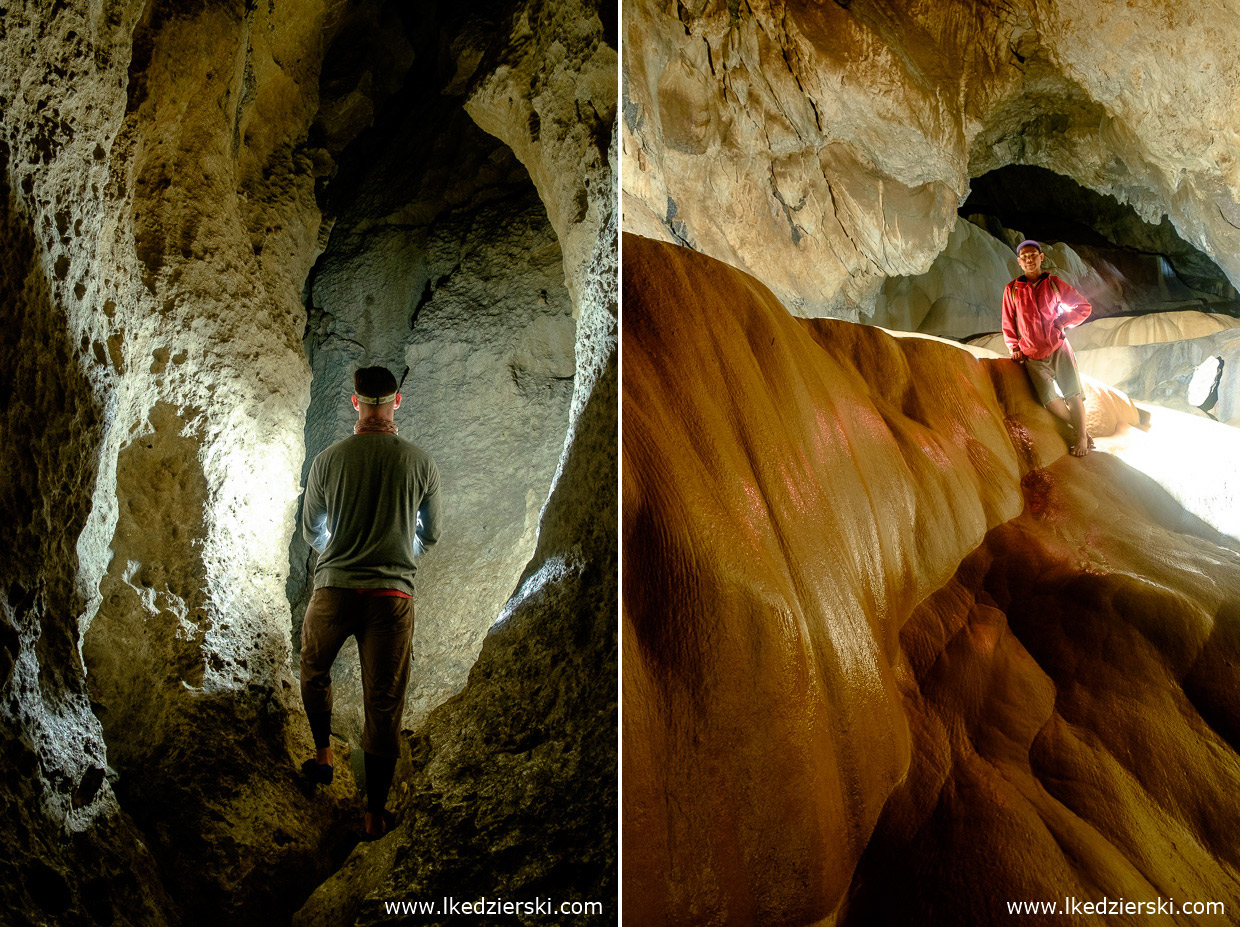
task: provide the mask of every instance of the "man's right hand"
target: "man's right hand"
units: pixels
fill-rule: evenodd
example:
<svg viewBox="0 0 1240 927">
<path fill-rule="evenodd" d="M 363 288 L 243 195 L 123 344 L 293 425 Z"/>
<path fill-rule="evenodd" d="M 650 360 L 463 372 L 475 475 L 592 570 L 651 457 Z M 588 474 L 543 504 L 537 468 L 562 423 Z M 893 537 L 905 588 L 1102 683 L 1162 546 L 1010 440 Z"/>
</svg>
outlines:
<svg viewBox="0 0 1240 927">
<path fill-rule="evenodd" d="M 1010 349 L 1011 359 L 1019 363 L 1023 363 L 1026 359 L 1025 356 L 1018 346 Z"/>
</svg>

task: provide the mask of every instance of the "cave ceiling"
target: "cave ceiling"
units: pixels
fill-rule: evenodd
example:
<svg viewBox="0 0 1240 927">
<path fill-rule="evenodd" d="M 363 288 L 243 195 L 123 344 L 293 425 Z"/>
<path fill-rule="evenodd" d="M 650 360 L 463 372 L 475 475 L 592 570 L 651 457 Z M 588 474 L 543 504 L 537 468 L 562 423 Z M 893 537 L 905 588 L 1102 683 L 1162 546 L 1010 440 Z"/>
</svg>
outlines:
<svg viewBox="0 0 1240 927">
<path fill-rule="evenodd" d="M 1240 13 L 1227 4 L 1020 2 L 1011 4 L 813 3 L 671 3 L 637 0 L 626 5 L 623 95 L 626 229 L 687 244 L 755 274 L 797 314 L 855 318 L 870 309 L 884 277 L 922 273 L 943 249 L 974 178 L 1011 164 L 1045 168 L 1129 206 L 1155 227 L 1165 219 L 1234 283 L 1240 279 L 1237 144 L 1240 134 L 1234 108 L 1240 74 L 1232 49 L 1240 32 Z"/>
</svg>

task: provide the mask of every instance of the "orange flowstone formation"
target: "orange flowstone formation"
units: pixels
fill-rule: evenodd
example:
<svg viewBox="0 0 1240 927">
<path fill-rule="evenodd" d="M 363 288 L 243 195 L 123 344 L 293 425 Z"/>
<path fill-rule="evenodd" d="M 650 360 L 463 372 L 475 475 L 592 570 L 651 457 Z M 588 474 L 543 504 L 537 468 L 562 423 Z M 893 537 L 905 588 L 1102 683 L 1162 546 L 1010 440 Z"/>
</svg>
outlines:
<svg viewBox="0 0 1240 927">
<path fill-rule="evenodd" d="M 1240 756 L 1240 555 L 1219 546 L 1225 539 L 1198 521 L 1192 534 L 1181 533 L 1185 514 L 1163 489 L 1115 458 L 1099 452 L 1080 461 L 1065 457 L 1024 477 L 1025 508 L 1020 516 L 991 530 L 950 581 L 915 608 L 899 634 L 907 671 L 901 674 L 902 695 L 914 745 L 908 777 L 892 792 L 854 879 L 842 925 L 1011 923 L 1008 902 L 1109 902 L 1142 904 L 1114 923 L 1234 924 L 1240 911 Z M 1195 901 L 1223 903 L 1223 911 L 1172 916 L 1168 912 Z M 1072 917 L 1047 917 L 1045 923 L 1098 923 L 1080 910 Z"/>
<path fill-rule="evenodd" d="M 1172 739 L 1145 738 L 1163 748 L 1204 751 L 1194 779 L 1166 779 L 1162 793 L 1122 791 L 1090 752 L 1057 747 L 1069 737 L 1092 742 L 1102 735 L 1049 721 L 1057 701 L 1091 665 L 1041 666 L 1041 652 L 1005 626 L 997 609 L 972 633 L 958 572 L 1025 518 L 1045 533 L 1031 577 L 1049 573 L 1068 586 L 1108 568 L 1085 555 L 1093 549 L 1119 563 L 1114 544 L 1099 542 L 1098 496 L 1084 480 L 1107 476 L 1121 505 L 1106 510 L 1108 529 L 1153 560 L 1180 536 L 1156 528 L 1143 478 L 1110 460 L 1070 460 L 1055 421 L 1037 404 L 1023 371 L 1009 360 L 977 361 L 953 347 L 843 322 L 793 319 L 766 288 L 745 274 L 692 251 L 627 235 L 624 241 L 624 904 L 631 923 L 808 924 L 835 914 L 877 924 L 889 895 L 935 871 L 953 872 L 952 854 L 982 870 L 975 846 L 1017 883 L 1057 897 L 1056 867 L 1023 862 L 1026 845 L 995 825 L 996 818 L 1023 832 L 1054 802 L 1061 818 L 1081 813 L 1055 797 L 1010 820 L 963 787 L 975 780 L 988 796 L 999 786 L 962 756 L 979 719 L 993 714 L 1012 723 L 986 726 L 985 747 L 1042 769 L 1064 769 L 1065 783 L 1106 782 L 1093 801 L 1101 820 L 1124 821 L 1135 801 L 1150 822 L 1168 794 L 1180 802 L 1163 814 L 1191 831 L 1184 808 L 1235 794 L 1235 732 L 1197 741 L 1206 725 L 1150 723 Z M 1240 718 L 1219 680 L 1240 594 L 1240 558 L 1205 541 L 1187 539 L 1174 549 L 1176 569 L 1218 570 L 1216 602 L 1231 602 L 1231 619 L 1214 605 L 1222 636 L 1197 689 L 1212 714 L 1158 688 L 1148 697 L 1214 718 Z M 1041 598 L 1028 587 L 1019 546 L 1011 551 L 1007 586 L 1022 595 L 1003 610 L 1054 654 L 1087 612 L 1093 660 L 1114 609 L 1087 598 L 1056 613 L 1063 634 L 1039 638 Z M 1093 874 L 1138 871 L 1127 843 L 1094 834 L 1068 853 L 1083 886 L 1139 884 Z M 1205 885 L 1236 874 L 1215 840 L 1188 854 Z M 1113 582 L 1137 615 L 1146 589 L 1164 612 L 1180 599 L 1146 579 Z M 985 655 L 988 636 L 1002 659 L 950 659 L 961 632 Z M 968 902 L 978 923 L 1000 918 L 982 907 L 991 890 L 979 873 Z M 1107 720 L 1129 703 L 1121 699 L 1089 709 Z M 963 798 L 942 818 L 942 792 Z M 973 833 L 973 808 L 994 837 Z M 1165 879 L 1177 878 L 1183 863 L 1168 862 Z M 1067 541 L 1075 530 L 1094 547 Z"/>
</svg>

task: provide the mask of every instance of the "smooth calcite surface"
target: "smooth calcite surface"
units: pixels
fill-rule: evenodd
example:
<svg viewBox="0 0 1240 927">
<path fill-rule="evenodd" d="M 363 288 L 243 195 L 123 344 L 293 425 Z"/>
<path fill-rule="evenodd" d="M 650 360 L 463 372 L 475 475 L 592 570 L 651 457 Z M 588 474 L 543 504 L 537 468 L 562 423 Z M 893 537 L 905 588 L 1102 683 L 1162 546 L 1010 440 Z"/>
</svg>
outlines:
<svg viewBox="0 0 1240 927">
<path fill-rule="evenodd" d="M 1072 459 L 1052 417 L 1037 404 L 1023 370 L 1007 359 L 983 360 L 931 339 L 895 339 L 876 329 L 836 320 L 795 320 L 764 286 L 740 271 L 687 249 L 626 234 L 623 245 L 623 603 L 625 910 L 630 923 L 992 923 L 1008 916 L 994 905 L 1001 887 L 1031 899 L 1162 887 L 1210 901 L 1236 892 L 1232 811 L 1205 817 L 1204 807 L 1233 807 L 1237 705 L 1229 677 L 1240 597 L 1240 557 L 1147 478 L 1111 456 Z"/>
</svg>

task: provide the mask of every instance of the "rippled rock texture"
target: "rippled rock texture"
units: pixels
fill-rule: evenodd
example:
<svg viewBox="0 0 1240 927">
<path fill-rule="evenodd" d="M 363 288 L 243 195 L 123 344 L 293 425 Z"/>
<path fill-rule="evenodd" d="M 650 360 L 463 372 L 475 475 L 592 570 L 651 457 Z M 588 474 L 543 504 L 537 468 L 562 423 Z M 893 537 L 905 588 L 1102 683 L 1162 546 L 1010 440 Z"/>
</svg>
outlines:
<svg viewBox="0 0 1240 927">
<path fill-rule="evenodd" d="M 853 318 L 870 311 L 885 277 L 924 273 L 943 249 L 974 179 L 1012 164 L 1055 171 L 1096 194 L 1109 194 L 1157 227 L 1165 216 L 1178 235 L 1215 261 L 1233 284 L 1240 279 L 1240 180 L 1235 153 L 1240 134 L 1232 103 L 1240 89 L 1240 68 L 1231 52 L 1240 29 L 1240 15 L 1231 6 L 1143 1 L 1121 4 L 1076 0 L 998 4 L 808 3 L 635 0 L 625 5 L 624 137 L 626 229 L 652 237 L 681 242 L 749 272 L 768 285 L 793 313 Z"/>
<path fill-rule="evenodd" d="M 14 924 L 284 923 L 354 847 L 360 803 L 346 762 L 331 789 L 314 793 L 298 776 L 310 746 L 291 660 L 304 557 L 290 556 L 302 467 L 339 423 L 340 379 L 357 355 L 412 368 L 411 438 L 441 441 L 457 490 L 456 553 L 443 556 L 441 626 L 427 618 L 424 690 L 414 694 L 415 720 L 459 688 L 487 629 L 502 613 L 470 686 L 426 729 L 396 788 L 412 810 L 454 794 L 462 817 L 429 813 L 418 834 L 498 885 L 543 873 L 539 888 L 607 901 L 614 833 L 615 215 L 614 211 L 615 25 L 587 6 L 495 3 L 467 10 L 380 2 L 8 4 L 0 31 L 0 215 L 3 510 L 8 552 L 0 583 L 0 730 L 13 771 L 0 798 L 7 851 L 0 866 L 0 907 Z M 421 148 L 395 119 L 424 77 Z M 534 812 L 566 821 L 550 848 L 532 845 Z M 361 352 L 329 350 L 344 337 L 360 342 Z M 392 883 L 412 891 L 412 875 L 399 870 Z"/>
<path fill-rule="evenodd" d="M 1239 901 L 1234 794 L 1240 779 L 1236 686 L 1240 652 L 1240 555 L 1235 542 L 1188 514 L 1152 479 L 1104 452 L 1077 461 L 1015 362 L 976 359 L 955 347 L 836 320 L 797 320 L 755 279 L 699 253 L 630 235 L 625 237 L 624 529 L 624 808 L 626 913 L 642 923 L 717 922 L 777 924 L 1003 923 L 1005 899 L 1119 898 Z"/>
</svg>

